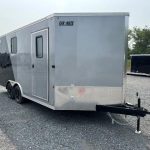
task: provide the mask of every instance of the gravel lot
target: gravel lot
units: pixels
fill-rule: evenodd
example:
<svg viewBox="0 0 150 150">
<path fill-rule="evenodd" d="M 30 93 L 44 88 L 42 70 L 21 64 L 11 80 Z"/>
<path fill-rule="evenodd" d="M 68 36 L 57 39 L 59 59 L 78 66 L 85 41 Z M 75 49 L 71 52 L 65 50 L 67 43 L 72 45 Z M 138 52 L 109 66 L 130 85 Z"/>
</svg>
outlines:
<svg viewBox="0 0 150 150">
<path fill-rule="evenodd" d="M 150 150 L 149 142 L 150 144 L 149 136 L 150 138 L 150 117 L 146 117 L 142 123 L 142 128 L 143 134 L 138 135 L 134 133 L 135 130 L 134 125 L 137 123 L 133 121 L 137 120 L 132 117 L 127 117 L 127 121 L 132 125 L 122 126 L 115 124 L 112 125 L 110 119 L 107 115 L 103 113 L 89 112 L 73 112 L 53 111 L 35 103 L 31 102 L 26 103 L 22 105 L 17 104 L 16 102 L 7 98 L 7 94 L 5 88 L 0 87 L 0 150 L 26 150 L 30 149 L 37 150 L 49 150 L 53 149 L 62 150 L 106 150 L 110 149 L 131 150 Z M 128 76 L 127 81 L 127 99 L 131 102 L 132 99 L 135 104 L 137 101 L 135 95 L 138 90 L 143 100 L 142 105 L 150 109 L 150 78 Z"/>
<path fill-rule="evenodd" d="M 128 76 L 127 81 L 127 89 L 126 93 L 127 97 L 127 101 L 132 103 L 133 104 L 137 104 L 137 100 L 136 95 L 135 97 L 137 90 L 139 93 L 139 95 L 141 99 L 141 105 L 146 108 L 150 111 L 150 77 L 146 77 L 132 76 Z M 148 115 L 144 118 L 141 118 L 141 130 L 143 133 L 144 134 L 150 139 L 150 115 Z M 127 120 L 127 122 L 128 120 L 130 124 L 134 127 L 136 126 L 136 118 L 134 117 L 129 117 L 128 115 Z"/>
</svg>

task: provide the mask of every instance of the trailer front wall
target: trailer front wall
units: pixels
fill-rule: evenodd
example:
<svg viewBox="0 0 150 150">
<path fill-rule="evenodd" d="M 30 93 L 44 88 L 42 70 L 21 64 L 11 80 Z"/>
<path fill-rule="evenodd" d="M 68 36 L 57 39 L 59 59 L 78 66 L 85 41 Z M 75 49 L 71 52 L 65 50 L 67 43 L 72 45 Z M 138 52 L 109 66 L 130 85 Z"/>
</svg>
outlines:
<svg viewBox="0 0 150 150">
<path fill-rule="evenodd" d="M 46 19 L 32 24 L 12 32 L 1 37 L 0 38 L 0 85 L 1 85 L 5 86 L 8 80 L 11 80 L 16 82 L 20 84 L 21 87 L 23 92 L 23 96 L 28 98 L 30 99 L 34 98 L 37 102 L 41 101 L 49 105 L 53 106 L 54 102 L 54 96 L 53 92 L 54 80 L 50 80 L 50 75 L 53 79 L 54 78 L 51 74 L 55 71 L 50 69 L 49 68 L 50 64 L 52 64 L 54 60 L 53 59 L 53 47 L 54 43 L 53 39 L 54 33 L 54 18 L 49 18 L 51 19 Z M 42 39 L 48 41 L 48 55 L 49 60 L 47 60 L 48 62 L 48 69 L 47 67 L 49 77 L 47 81 L 49 86 L 48 89 L 41 86 L 36 86 L 37 90 L 48 90 L 48 102 L 33 96 L 32 90 L 33 92 L 32 69 L 32 64 L 34 64 L 32 56 L 32 44 L 36 44 L 31 42 L 31 35 L 35 32 L 37 32 L 45 29 L 49 30 L 48 31 L 48 39 Z M 18 38 L 17 39 L 17 53 L 12 55 L 11 50 L 11 38 L 13 38 L 14 37 Z M 37 67 L 41 68 L 44 66 L 39 66 Z"/>
<path fill-rule="evenodd" d="M 124 75 L 125 57 L 126 39 L 126 35 L 127 30 L 126 25 L 127 17 L 123 16 L 98 16 L 92 17 L 88 16 L 84 16 L 74 17 L 70 16 L 68 17 L 56 17 L 56 22 L 55 24 L 56 28 L 55 53 L 55 86 L 56 84 L 55 93 L 55 105 L 56 109 L 84 110 L 95 110 L 96 103 L 97 104 L 105 105 L 110 104 L 115 104 L 120 103 L 124 101 L 123 96 L 123 81 Z M 63 22 L 71 22 L 74 24 L 68 25 L 59 25 Z"/>
<path fill-rule="evenodd" d="M 0 39 L 0 85 L 6 86 L 7 81 L 10 80 L 14 80 L 14 75 L 12 67 L 12 63 L 10 57 L 9 48 L 7 43 L 6 36 L 5 36 L 1 38 Z"/>
</svg>

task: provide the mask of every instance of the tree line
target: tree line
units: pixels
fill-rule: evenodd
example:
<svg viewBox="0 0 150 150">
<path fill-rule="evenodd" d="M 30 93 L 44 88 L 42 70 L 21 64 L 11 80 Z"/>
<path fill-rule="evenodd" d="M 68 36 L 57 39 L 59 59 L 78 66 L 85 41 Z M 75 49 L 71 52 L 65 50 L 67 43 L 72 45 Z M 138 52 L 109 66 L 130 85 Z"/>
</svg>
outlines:
<svg viewBox="0 0 150 150">
<path fill-rule="evenodd" d="M 130 58 L 130 55 L 133 54 L 150 54 L 150 27 L 147 26 L 143 28 L 135 27 L 134 28 L 129 30 L 128 35 L 128 58 Z"/>
</svg>

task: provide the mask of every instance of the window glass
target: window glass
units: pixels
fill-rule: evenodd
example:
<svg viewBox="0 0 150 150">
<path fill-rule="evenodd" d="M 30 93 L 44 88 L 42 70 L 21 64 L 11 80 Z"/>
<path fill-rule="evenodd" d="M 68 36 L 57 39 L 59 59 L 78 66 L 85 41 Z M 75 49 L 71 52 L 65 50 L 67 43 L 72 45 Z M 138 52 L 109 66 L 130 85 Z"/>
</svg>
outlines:
<svg viewBox="0 0 150 150">
<path fill-rule="evenodd" d="M 38 36 L 37 38 L 36 36 L 36 57 L 38 58 L 42 58 L 43 56 L 43 37 L 42 36 Z"/>
<path fill-rule="evenodd" d="M 12 53 L 16 54 L 17 52 L 17 37 L 13 37 L 12 39 L 11 37 L 11 53 Z"/>
</svg>

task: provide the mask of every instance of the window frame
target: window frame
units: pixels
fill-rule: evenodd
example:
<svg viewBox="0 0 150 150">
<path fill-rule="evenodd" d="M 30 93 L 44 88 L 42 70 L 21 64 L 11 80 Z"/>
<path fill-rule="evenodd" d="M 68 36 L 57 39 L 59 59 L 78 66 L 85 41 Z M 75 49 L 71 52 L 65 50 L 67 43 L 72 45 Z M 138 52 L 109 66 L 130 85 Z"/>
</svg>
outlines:
<svg viewBox="0 0 150 150">
<path fill-rule="evenodd" d="M 18 49 L 17 42 L 17 37 L 15 36 L 11 38 L 11 54 L 17 54 L 17 47 Z M 15 47 L 12 45 L 16 44 L 16 49 L 12 49 Z M 16 39 L 16 43 L 14 43 L 14 39 Z"/>
<path fill-rule="evenodd" d="M 35 37 L 35 48 L 36 54 L 36 58 L 43 58 L 43 35 L 39 35 Z M 38 54 L 38 39 L 41 38 L 42 40 L 42 55 L 40 57 Z"/>
</svg>

